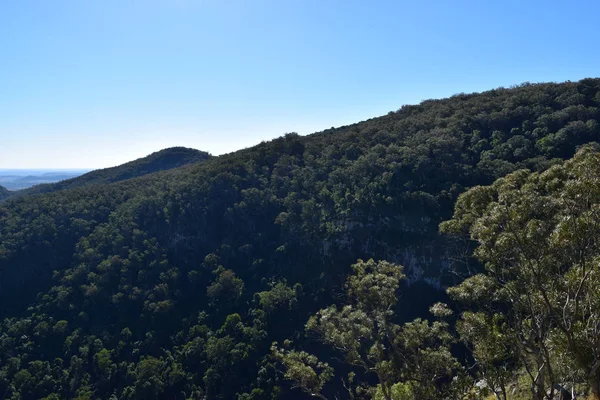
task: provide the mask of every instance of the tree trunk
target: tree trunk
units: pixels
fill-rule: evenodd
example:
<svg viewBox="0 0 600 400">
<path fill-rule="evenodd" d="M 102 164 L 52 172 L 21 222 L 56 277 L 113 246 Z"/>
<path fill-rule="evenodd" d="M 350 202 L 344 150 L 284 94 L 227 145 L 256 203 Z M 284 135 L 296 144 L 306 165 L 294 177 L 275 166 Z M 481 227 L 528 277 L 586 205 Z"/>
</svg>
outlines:
<svg viewBox="0 0 600 400">
<path fill-rule="evenodd" d="M 595 363 L 592 367 L 590 372 L 588 375 L 588 380 L 592 397 L 590 398 L 593 400 L 600 400 L 600 363 Z"/>
<path fill-rule="evenodd" d="M 543 377 L 540 373 L 536 378 L 532 385 L 532 394 L 533 400 L 544 400 L 546 397 L 546 392 Z"/>
<path fill-rule="evenodd" d="M 591 398 L 593 400 L 600 400 L 600 381 L 599 377 L 596 377 L 592 379 L 591 378 L 590 382 Z"/>
</svg>

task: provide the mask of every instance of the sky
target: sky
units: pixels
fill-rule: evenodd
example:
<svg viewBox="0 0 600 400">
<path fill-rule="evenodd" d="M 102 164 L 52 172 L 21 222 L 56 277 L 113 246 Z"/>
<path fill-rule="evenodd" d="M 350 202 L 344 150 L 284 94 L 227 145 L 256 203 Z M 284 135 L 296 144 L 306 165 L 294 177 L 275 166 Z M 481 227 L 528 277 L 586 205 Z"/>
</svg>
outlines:
<svg viewBox="0 0 600 400">
<path fill-rule="evenodd" d="M 599 1 L 566 1 L 358 0 L 51 0 L 0 0 L 0 168 L 99 168 L 117 165 L 170 146 L 192 147 L 220 155 L 292 132 L 310 133 L 371 118 L 425 100 L 528 82 L 567 81 L 600 76 Z"/>
</svg>

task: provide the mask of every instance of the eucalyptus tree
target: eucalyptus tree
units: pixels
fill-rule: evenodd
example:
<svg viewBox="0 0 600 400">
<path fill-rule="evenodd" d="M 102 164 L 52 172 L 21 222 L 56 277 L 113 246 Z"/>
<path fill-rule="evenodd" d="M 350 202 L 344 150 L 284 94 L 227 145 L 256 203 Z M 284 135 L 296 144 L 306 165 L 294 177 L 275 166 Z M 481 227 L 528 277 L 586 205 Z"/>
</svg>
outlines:
<svg viewBox="0 0 600 400">
<path fill-rule="evenodd" d="M 460 365 L 450 352 L 450 344 L 453 340 L 446 322 L 436 321 L 432 323 L 419 319 L 403 324 L 398 323 L 394 310 L 398 300 L 398 291 L 403 278 L 402 267 L 385 261 L 376 262 L 372 259 L 365 262 L 360 260 L 352 266 L 353 273 L 348 279 L 345 287 L 347 298 L 346 304 L 330 306 L 321 310 L 311 317 L 306 325 L 307 332 L 315 334 L 318 340 L 332 347 L 344 356 L 344 362 L 353 369 L 343 384 L 351 398 L 369 398 L 389 400 L 445 398 L 454 398 L 460 380 L 455 379 L 461 370 Z M 284 365 L 286 378 L 294 381 L 294 385 L 316 397 L 323 398 L 321 391 L 324 385 L 334 374 L 330 366 L 318 362 L 316 357 L 302 352 L 280 349 L 275 345 L 273 349 L 276 356 Z M 451 312 L 443 304 L 438 304 L 431 310 L 438 316 L 448 316 Z M 377 385 L 371 388 L 368 382 L 368 374 L 376 377 Z M 358 375 L 365 379 L 357 379 Z"/>
<path fill-rule="evenodd" d="M 470 344 L 483 374 L 502 392 L 508 378 L 506 371 L 521 367 L 530 379 L 534 399 L 552 398 L 556 384 L 583 380 L 587 383 L 594 398 L 600 399 L 600 157 L 595 146 L 585 146 L 570 160 L 538 174 L 520 170 L 498 180 L 490 186 L 473 188 L 458 198 L 453 219 L 441 225 L 441 231 L 457 235 L 466 234 L 479 244 L 473 255 L 485 265 L 485 272 L 472 277 L 448 292 L 458 300 L 464 301 L 469 307 L 458 326 L 465 341 Z"/>
</svg>

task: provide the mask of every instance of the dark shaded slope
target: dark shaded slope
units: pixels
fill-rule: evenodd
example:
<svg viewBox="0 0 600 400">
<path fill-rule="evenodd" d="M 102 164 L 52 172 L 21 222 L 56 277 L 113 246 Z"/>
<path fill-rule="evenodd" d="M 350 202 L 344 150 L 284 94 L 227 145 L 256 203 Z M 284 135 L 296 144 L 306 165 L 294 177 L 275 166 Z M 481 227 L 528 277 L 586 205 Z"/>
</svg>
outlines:
<svg viewBox="0 0 600 400">
<path fill-rule="evenodd" d="M 127 163 L 119 166 L 103 169 L 93 171 L 78 177 L 51 184 L 45 184 L 39 185 L 23 190 L 13 192 L 13 196 L 19 196 L 52 192 L 60 190 L 76 188 L 89 185 L 113 183 L 141 176 L 160 171 L 176 168 L 181 166 L 206 160 L 211 157 L 209 153 L 193 149 L 182 147 L 173 147 L 153 153 L 148 156 Z"/>
<path fill-rule="evenodd" d="M 2 186 L 0 186 L 0 200 L 1 200 L 9 196 L 12 193 L 9 190 Z"/>
<path fill-rule="evenodd" d="M 293 337 L 300 343 L 307 316 L 331 302 L 337 302 L 350 265 L 357 258 L 385 259 L 403 264 L 413 280 L 424 279 L 435 286 L 452 278 L 448 243 L 436 233 L 439 222 L 451 216 L 456 197 L 470 186 L 488 183 L 518 168 L 543 169 L 563 158 L 571 157 L 580 144 L 600 141 L 600 79 L 558 84 L 535 84 L 423 102 L 374 119 L 304 137 L 292 134 L 205 162 L 108 185 L 94 185 L 6 202 L 0 209 L 0 319 L 8 318 L 0 325 L 0 398 L 74 398 L 88 392 L 88 398 L 236 399 L 294 398 L 268 357 L 270 343 Z M 412 295 L 409 288 L 403 295 L 400 306 L 413 316 L 422 315 L 437 295 Z"/>
</svg>

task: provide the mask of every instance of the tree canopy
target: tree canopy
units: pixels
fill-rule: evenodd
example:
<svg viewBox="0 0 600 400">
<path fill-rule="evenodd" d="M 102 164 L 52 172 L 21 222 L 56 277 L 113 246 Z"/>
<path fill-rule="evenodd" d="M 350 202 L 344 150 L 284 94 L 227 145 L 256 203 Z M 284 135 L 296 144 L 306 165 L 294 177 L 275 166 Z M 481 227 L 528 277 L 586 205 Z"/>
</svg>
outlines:
<svg viewBox="0 0 600 400">
<path fill-rule="evenodd" d="M 143 162 L 98 172 L 94 179 L 42 194 L 17 196 L 0 205 L 0 397 L 8 399 L 301 399 L 316 395 L 328 398 L 420 399 L 513 394 L 513 384 L 545 397 L 555 384 L 595 391 L 595 274 L 596 152 L 586 144 L 600 141 L 600 79 L 585 79 L 578 82 L 530 84 L 424 102 L 359 123 L 304 136 L 292 133 L 219 158 L 191 152 L 183 166 L 158 157 L 158 173 Z M 446 219 L 443 230 L 453 235 L 439 235 L 438 226 Z"/>
<path fill-rule="evenodd" d="M 450 289 L 451 295 L 460 301 L 469 303 L 470 309 L 463 314 L 459 327 L 462 337 L 470 345 L 483 373 L 491 374 L 497 390 L 506 398 L 507 374 L 516 374 L 522 368 L 531 381 L 531 389 L 537 399 L 551 398 L 556 384 L 583 381 L 588 384 L 595 398 L 600 398 L 600 158 L 596 145 L 582 148 L 573 159 L 540 173 L 521 170 L 500 179 L 490 186 L 472 188 L 458 199 L 454 219 L 443 224 L 441 230 L 458 234 L 466 231 L 479 245 L 473 254 L 485 265 L 485 270 Z"/>
</svg>

